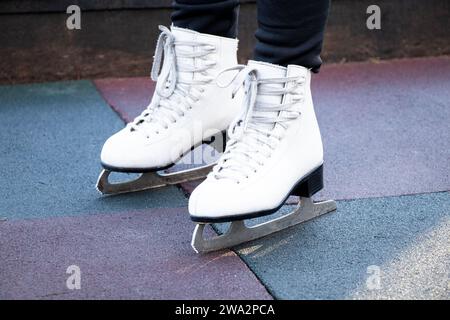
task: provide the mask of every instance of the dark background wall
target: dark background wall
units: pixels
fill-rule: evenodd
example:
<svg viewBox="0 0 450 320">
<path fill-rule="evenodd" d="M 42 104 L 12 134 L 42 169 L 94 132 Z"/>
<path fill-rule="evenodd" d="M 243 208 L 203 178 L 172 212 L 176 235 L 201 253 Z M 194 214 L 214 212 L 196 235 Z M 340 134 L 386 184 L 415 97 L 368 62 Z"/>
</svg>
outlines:
<svg viewBox="0 0 450 320">
<path fill-rule="evenodd" d="M 169 25 L 170 0 L 148 0 L 74 1 L 25 0 L 19 1 L 2 0 L 0 6 L 0 83 L 15 83 L 48 81 L 68 79 L 134 76 L 145 76 L 149 74 L 155 42 L 158 33 L 157 24 Z M 450 0 L 379 0 L 375 2 L 363 0 L 333 0 L 325 40 L 323 58 L 326 63 L 425 56 L 450 55 L 450 44 L 448 32 L 450 28 Z M 239 57 L 242 63 L 251 57 L 254 40 L 253 34 L 256 27 L 256 6 L 254 1 L 242 1 L 240 20 L 240 45 Z M 68 15 L 64 12 L 70 4 L 78 4 L 81 8 L 81 30 L 68 30 L 65 25 Z M 371 4 L 377 4 L 381 9 L 381 30 L 368 30 L 366 26 L 366 8 Z"/>
</svg>

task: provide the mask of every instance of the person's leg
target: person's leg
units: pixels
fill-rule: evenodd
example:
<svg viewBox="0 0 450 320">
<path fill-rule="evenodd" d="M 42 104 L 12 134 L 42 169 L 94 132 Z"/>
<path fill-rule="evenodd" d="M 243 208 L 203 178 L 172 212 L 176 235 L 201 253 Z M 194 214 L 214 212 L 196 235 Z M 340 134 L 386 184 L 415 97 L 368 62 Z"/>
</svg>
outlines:
<svg viewBox="0 0 450 320">
<path fill-rule="evenodd" d="M 237 24 L 239 5 L 239 0 L 174 0 L 173 5 L 173 12 L 171 16 L 172 22 L 175 26 L 209 34 L 225 37 L 236 38 L 237 34 Z"/>
<path fill-rule="evenodd" d="M 255 35 L 257 39 L 254 56 L 255 60 L 267 62 L 284 66 L 291 64 L 303 66 L 310 69 L 314 72 L 318 71 L 322 62 L 320 55 L 329 6 L 329 0 L 258 0 L 258 29 Z"/>
</svg>

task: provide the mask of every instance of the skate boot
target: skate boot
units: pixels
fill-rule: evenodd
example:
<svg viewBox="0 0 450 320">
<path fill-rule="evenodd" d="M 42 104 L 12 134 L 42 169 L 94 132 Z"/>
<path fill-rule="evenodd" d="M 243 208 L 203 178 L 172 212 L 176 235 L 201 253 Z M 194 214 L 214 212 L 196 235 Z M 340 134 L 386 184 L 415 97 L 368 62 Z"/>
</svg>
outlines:
<svg viewBox="0 0 450 320">
<path fill-rule="evenodd" d="M 147 189 L 194 180 L 205 177 L 215 163 L 179 172 L 168 173 L 164 171 L 196 147 L 216 139 L 214 146 L 223 148 L 225 143 L 222 134 L 238 114 L 243 101 L 231 96 L 232 88 L 219 88 L 214 80 L 221 69 L 237 66 L 237 39 L 225 38 L 175 27 L 168 28 L 160 26 L 161 33 L 158 40 L 152 68 L 152 79 L 157 82 L 155 91 L 150 104 L 136 119 L 106 141 L 101 152 L 101 163 L 104 168 L 97 183 L 98 190 L 104 194 L 122 193 Z M 118 183 L 110 183 L 108 179 L 111 172 L 144 173 L 135 180 Z"/>
<path fill-rule="evenodd" d="M 232 69 L 242 69 L 233 81 L 235 91 L 243 83 L 246 89 L 245 106 L 241 116 L 230 127 L 228 133 L 230 139 L 227 143 L 226 150 L 205 181 L 194 190 L 189 201 L 189 211 L 192 220 L 198 223 L 193 236 L 192 245 L 197 252 L 205 252 L 229 247 L 270 234 L 336 209 L 335 201 L 328 201 L 317 203 L 312 202 L 311 196 L 323 188 L 323 150 L 321 137 L 313 106 L 310 88 L 311 72 L 303 67 L 290 64 L 287 68 L 262 62 L 250 61 L 246 67 L 240 66 Z M 252 227 L 247 227 L 243 220 L 271 214 L 279 210 L 290 195 L 300 196 L 299 205 L 292 213 Z M 204 224 L 211 223 L 232 221 L 229 230 L 222 235 L 209 239 L 203 239 Z"/>
</svg>

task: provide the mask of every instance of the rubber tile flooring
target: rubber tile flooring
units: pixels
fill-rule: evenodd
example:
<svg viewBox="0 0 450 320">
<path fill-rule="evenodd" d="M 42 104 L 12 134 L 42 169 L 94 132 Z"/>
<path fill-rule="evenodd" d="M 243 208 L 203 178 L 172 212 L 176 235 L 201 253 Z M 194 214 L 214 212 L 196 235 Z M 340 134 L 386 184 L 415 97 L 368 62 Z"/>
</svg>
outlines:
<svg viewBox="0 0 450 320">
<path fill-rule="evenodd" d="M 206 255 L 195 254 L 190 247 L 190 237 L 194 226 L 187 215 L 187 196 L 197 183 L 192 183 L 118 196 L 101 196 L 94 188 L 100 170 L 99 155 L 104 140 L 135 117 L 149 102 L 155 85 L 145 78 L 88 80 L 0 87 L 0 140 L 2 144 L 0 175 L 0 292 L 0 298 L 63 299 L 99 298 L 200 299 L 400 299 L 406 298 L 450 299 L 450 129 L 450 58 L 434 58 L 398 60 L 375 63 L 357 63 L 324 66 L 320 74 L 313 77 L 313 96 L 325 146 L 325 188 L 315 199 L 338 199 L 338 210 L 320 218 L 236 248 Z M 77 265 L 82 273 L 80 290 L 69 290 L 66 285 L 68 266 Z M 291 199 L 276 215 L 288 213 L 296 199 Z M 215 225 L 217 232 L 223 232 L 227 225 Z"/>
</svg>

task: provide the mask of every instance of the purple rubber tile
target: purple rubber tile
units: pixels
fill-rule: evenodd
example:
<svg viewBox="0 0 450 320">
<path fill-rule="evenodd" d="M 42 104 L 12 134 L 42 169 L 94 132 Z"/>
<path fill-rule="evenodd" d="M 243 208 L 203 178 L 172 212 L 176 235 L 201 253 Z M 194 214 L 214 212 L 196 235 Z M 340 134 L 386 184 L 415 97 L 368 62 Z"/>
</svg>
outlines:
<svg viewBox="0 0 450 320">
<path fill-rule="evenodd" d="M 313 76 L 313 93 L 317 115 L 320 123 L 325 149 L 325 188 L 317 198 L 350 199 L 434 192 L 450 190 L 450 129 L 450 58 L 445 57 L 434 58 L 397 60 L 386 62 L 352 63 L 341 65 L 325 65 L 318 75 Z M 105 98 L 119 113 L 125 121 L 130 120 L 143 109 L 151 95 L 152 85 L 150 79 L 113 79 L 96 81 L 97 86 Z M 198 183 L 182 184 L 183 189 L 189 194 Z"/>
<path fill-rule="evenodd" d="M 346 199 L 400 195 L 433 192 L 450 190 L 450 57 L 398 60 L 389 62 L 373 63 L 359 63 L 329 66 L 313 79 L 313 95 L 324 142 L 325 154 L 325 190 L 317 197 L 324 198 Z"/>
<path fill-rule="evenodd" d="M 0 299 L 17 299 L 21 298 L 42 299 L 102 299 L 107 298 L 130 299 L 135 298 L 158 299 L 271 299 L 265 288 L 241 260 L 231 250 L 205 255 L 198 255 L 191 250 L 189 241 L 193 226 L 187 218 L 186 207 L 175 209 L 157 209 L 110 215 L 104 214 L 73 217 L 59 217 L 51 219 L 32 219 L 0 222 Z M 79 266 L 81 273 L 81 289 L 69 290 L 66 285 L 67 278 L 66 269 L 72 265 Z"/>
</svg>

